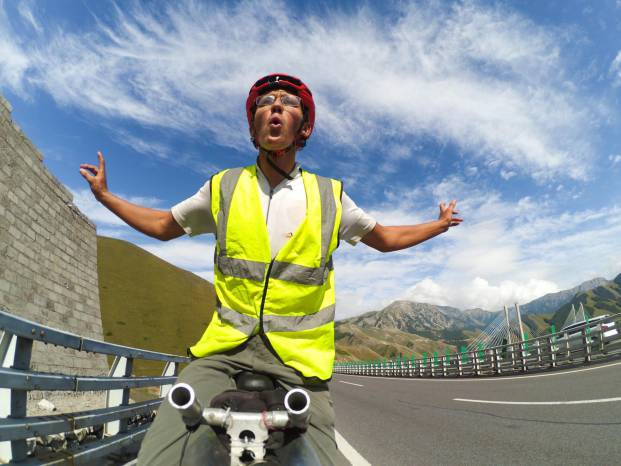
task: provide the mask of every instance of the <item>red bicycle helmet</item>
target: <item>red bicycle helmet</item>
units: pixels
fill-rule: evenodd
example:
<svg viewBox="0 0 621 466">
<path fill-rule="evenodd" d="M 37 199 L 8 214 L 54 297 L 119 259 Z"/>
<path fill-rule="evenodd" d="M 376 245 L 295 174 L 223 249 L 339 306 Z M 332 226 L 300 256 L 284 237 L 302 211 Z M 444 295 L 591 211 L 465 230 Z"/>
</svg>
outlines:
<svg viewBox="0 0 621 466">
<path fill-rule="evenodd" d="M 315 106 L 311 91 L 301 80 L 291 75 L 275 73 L 265 76 L 257 81 L 250 90 L 246 103 L 246 109 L 248 122 L 249 126 L 252 126 L 257 97 L 275 89 L 283 89 L 293 93 L 301 98 L 302 103 L 307 112 L 307 121 L 310 126 L 309 138 L 313 131 L 315 119 Z"/>
</svg>

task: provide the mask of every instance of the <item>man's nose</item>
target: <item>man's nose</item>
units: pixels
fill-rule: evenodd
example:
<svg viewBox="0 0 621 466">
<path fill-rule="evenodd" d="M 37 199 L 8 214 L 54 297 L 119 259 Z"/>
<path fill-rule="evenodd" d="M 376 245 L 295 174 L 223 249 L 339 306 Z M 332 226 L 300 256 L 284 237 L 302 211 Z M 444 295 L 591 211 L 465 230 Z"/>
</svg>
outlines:
<svg viewBox="0 0 621 466">
<path fill-rule="evenodd" d="M 282 113 L 283 111 L 283 106 L 281 102 L 280 98 L 278 98 L 272 103 L 271 107 L 271 111 L 274 112 Z"/>
</svg>

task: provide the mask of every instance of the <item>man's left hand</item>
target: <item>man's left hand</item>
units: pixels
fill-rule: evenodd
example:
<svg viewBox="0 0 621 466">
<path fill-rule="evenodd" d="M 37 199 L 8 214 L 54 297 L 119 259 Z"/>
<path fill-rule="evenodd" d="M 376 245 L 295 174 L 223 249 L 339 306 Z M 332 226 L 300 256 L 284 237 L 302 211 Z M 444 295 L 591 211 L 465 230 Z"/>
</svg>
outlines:
<svg viewBox="0 0 621 466">
<path fill-rule="evenodd" d="M 453 199 L 448 205 L 448 206 L 444 203 L 440 203 L 439 206 L 440 212 L 439 216 L 439 220 L 444 221 L 446 230 L 445 231 L 452 227 L 459 225 L 463 220 L 463 219 L 455 217 L 459 212 L 456 209 L 456 205 L 457 201 Z"/>
</svg>

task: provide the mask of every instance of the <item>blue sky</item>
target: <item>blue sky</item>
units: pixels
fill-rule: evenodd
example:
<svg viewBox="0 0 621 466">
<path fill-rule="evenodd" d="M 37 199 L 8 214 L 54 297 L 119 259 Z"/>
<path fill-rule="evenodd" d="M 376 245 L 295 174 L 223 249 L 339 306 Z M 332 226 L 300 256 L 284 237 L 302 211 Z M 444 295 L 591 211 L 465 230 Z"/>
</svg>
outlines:
<svg viewBox="0 0 621 466">
<path fill-rule="evenodd" d="M 621 2 L 612 0 L 524 2 L 432 1 L 383 3 L 333 2 L 89 2 L 85 1 L 17 2 L 0 0 L 0 91 L 13 105 L 13 117 L 43 154 L 47 168 L 74 193 L 76 205 L 97 224 L 99 234 L 128 240 L 179 266 L 212 280 L 213 237 L 203 236 L 162 243 L 133 231 L 96 203 L 78 171 L 79 163 L 95 163 L 97 149 L 105 152 L 110 191 L 143 205 L 165 210 L 194 193 L 216 170 L 253 163 L 256 154 L 249 141 L 243 105 L 250 85 L 263 74 L 282 71 L 299 76 L 312 88 L 317 104 L 317 130 L 298 159 L 307 169 L 344 180 L 346 193 L 384 225 L 435 220 L 438 202 L 456 199 L 465 223 L 447 233 L 411 250 L 382 255 L 361 244 L 355 247 L 343 244 L 336 254 L 338 317 L 351 316 L 402 299 L 467 308 L 499 309 L 503 304 L 524 303 L 546 293 L 565 289 L 598 275 L 611 279 L 621 272 L 621 144 L 619 101 L 621 94 Z"/>
</svg>

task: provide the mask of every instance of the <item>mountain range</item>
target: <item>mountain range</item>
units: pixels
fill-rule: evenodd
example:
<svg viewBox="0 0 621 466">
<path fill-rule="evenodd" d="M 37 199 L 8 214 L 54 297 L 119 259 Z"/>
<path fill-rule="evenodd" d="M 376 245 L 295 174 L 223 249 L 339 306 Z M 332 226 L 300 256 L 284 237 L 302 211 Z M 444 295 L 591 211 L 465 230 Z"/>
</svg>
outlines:
<svg viewBox="0 0 621 466">
<path fill-rule="evenodd" d="M 460 310 L 456 308 L 408 301 L 396 301 L 381 310 L 368 312 L 361 315 L 337 321 L 335 327 L 337 358 L 346 360 L 353 359 L 364 360 L 414 354 L 418 356 L 425 352 L 442 351 L 448 346 L 452 352 L 467 344 L 504 312 L 479 309 Z M 621 313 L 621 274 L 612 281 L 601 278 L 589 280 L 571 289 L 548 294 L 519 306 L 525 331 L 530 335 L 548 332 L 551 324 L 555 324 L 555 329 L 561 329 L 573 305 L 577 310 L 581 302 L 590 316 Z"/>
</svg>

